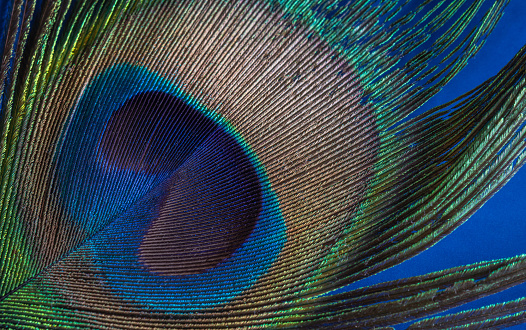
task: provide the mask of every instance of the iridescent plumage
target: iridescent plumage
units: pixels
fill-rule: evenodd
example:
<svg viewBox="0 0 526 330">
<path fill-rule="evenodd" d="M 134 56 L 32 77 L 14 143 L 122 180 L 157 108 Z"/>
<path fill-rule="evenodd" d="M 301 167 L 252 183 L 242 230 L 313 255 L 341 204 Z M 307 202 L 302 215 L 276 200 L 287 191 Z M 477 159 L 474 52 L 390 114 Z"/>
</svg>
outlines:
<svg viewBox="0 0 526 330">
<path fill-rule="evenodd" d="M 270 328 L 378 328 L 420 319 L 523 282 L 526 277 L 526 256 L 488 261 L 337 294 L 326 294 L 400 263 L 427 249 L 458 227 L 505 183 L 524 163 L 524 49 L 494 78 L 452 102 L 405 121 L 467 64 L 498 20 L 508 1 L 244 1 L 14 0 L 5 4 L 4 39 L 0 76 L 1 110 L 1 246 L 0 326 L 11 328 Z M 523 322 L 525 299 L 462 314 L 418 321 L 412 327 L 498 327 Z"/>
</svg>

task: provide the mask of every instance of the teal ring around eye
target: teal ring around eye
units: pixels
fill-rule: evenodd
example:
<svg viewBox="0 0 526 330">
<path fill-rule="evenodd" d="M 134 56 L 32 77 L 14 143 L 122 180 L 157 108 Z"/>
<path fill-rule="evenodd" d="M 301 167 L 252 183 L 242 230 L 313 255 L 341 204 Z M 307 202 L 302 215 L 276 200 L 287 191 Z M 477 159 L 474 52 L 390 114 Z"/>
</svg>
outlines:
<svg viewBox="0 0 526 330">
<path fill-rule="evenodd" d="M 263 166 L 242 136 L 219 114 L 199 104 L 198 100 L 188 98 L 181 90 L 166 80 L 144 68 L 121 63 L 107 69 L 93 79 L 85 89 L 70 118 L 68 128 L 63 135 L 61 145 L 63 151 L 56 157 L 59 177 L 63 178 L 58 187 L 70 214 L 87 230 L 93 227 L 104 228 L 78 251 L 91 259 L 101 277 L 101 282 L 123 300 L 152 308 L 161 307 L 168 310 L 184 312 L 216 307 L 232 301 L 251 286 L 266 273 L 276 260 L 286 242 L 286 225 L 281 213 L 278 200 L 271 188 Z M 261 209 L 253 231 L 239 248 L 229 257 L 215 267 L 203 273 L 180 276 L 169 276 L 151 272 L 139 262 L 138 252 L 141 241 L 157 211 L 161 193 L 154 190 L 145 198 L 141 197 L 168 177 L 170 173 L 138 173 L 124 169 L 103 169 L 100 165 L 100 156 L 95 153 L 106 124 L 114 111 L 131 97 L 139 93 L 152 90 L 168 93 L 184 100 L 212 120 L 233 138 L 243 150 L 257 173 L 261 190 Z M 108 217 L 113 217 L 112 221 L 106 223 Z M 138 188 L 136 182 L 144 182 Z M 104 197 L 112 195 L 111 201 Z M 87 151 L 78 153 L 80 149 Z"/>
</svg>

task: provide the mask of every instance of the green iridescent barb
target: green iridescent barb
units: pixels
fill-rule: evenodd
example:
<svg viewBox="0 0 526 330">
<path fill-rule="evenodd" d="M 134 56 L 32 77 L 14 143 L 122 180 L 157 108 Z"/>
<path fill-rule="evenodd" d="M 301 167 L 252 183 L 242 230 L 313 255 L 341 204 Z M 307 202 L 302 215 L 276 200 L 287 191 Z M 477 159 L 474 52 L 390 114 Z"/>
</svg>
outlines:
<svg viewBox="0 0 526 330">
<path fill-rule="evenodd" d="M 468 63 L 497 23 L 508 1 L 379 0 L 317 1 L 269 1 L 11 0 L 0 3 L 0 110 L 1 120 L 0 327 L 13 329 L 258 328 L 338 328 L 377 329 L 414 321 L 409 328 L 499 328 L 525 322 L 524 299 L 439 317 L 433 315 L 526 281 L 526 255 L 482 262 L 340 293 L 331 292 L 405 261 L 435 244 L 462 224 L 517 172 L 524 162 L 524 120 L 525 48 L 496 76 L 456 100 L 408 120 Z"/>
</svg>

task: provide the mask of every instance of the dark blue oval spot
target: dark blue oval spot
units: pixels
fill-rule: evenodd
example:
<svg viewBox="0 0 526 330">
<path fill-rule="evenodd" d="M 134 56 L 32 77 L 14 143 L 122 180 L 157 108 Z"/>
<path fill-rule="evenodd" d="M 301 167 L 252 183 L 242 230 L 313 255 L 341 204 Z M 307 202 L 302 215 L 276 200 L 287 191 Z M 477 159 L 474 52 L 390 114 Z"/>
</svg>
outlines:
<svg viewBox="0 0 526 330">
<path fill-rule="evenodd" d="M 158 91 L 148 91 L 133 96 L 114 112 L 110 118 L 100 142 L 100 151 L 108 167 L 153 173 L 173 171 L 158 210 L 158 216 L 152 223 L 141 245 L 140 260 L 150 271 L 170 275 L 184 275 L 200 273 L 215 266 L 238 249 L 252 231 L 261 208 L 261 193 L 258 177 L 249 159 L 235 139 L 212 121 L 177 97 Z"/>
</svg>

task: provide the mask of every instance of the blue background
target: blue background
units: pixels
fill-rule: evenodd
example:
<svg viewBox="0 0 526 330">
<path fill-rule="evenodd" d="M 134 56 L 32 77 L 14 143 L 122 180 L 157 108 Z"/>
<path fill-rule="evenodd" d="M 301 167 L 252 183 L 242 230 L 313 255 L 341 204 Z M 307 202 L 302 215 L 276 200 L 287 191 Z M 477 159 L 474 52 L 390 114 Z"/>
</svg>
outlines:
<svg viewBox="0 0 526 330">
<path fill-rule="evenodd" d="M 464 224 L 450 235 L 431 248 L 412 259 L 376 275 L 356 283 L 349 288 L 355 288 L 363 286 L 431 272 L 466 264 L 487 260 L 509 257 L 526 253 L 526 190 L 526 168 L 522 168 L 509 183 L 494 196 Z M 429 101 L 422 110 L 426 110 L 447 102 L 474 88 L 500 71 L 526 43 L 526 0 L 512 0 L 505 10 L 503 16 L 481 50 L 455 78 L 438 94 Z M 449 311 L 448 313 L 507 301 L 526 296 L 526 285 L 524 284 Z M 526 329 L 526 325 L 512 327 L 512 329 Z M 396 326 L 396 329 L 405 329 L 407 324 Z"/>
</svg>

